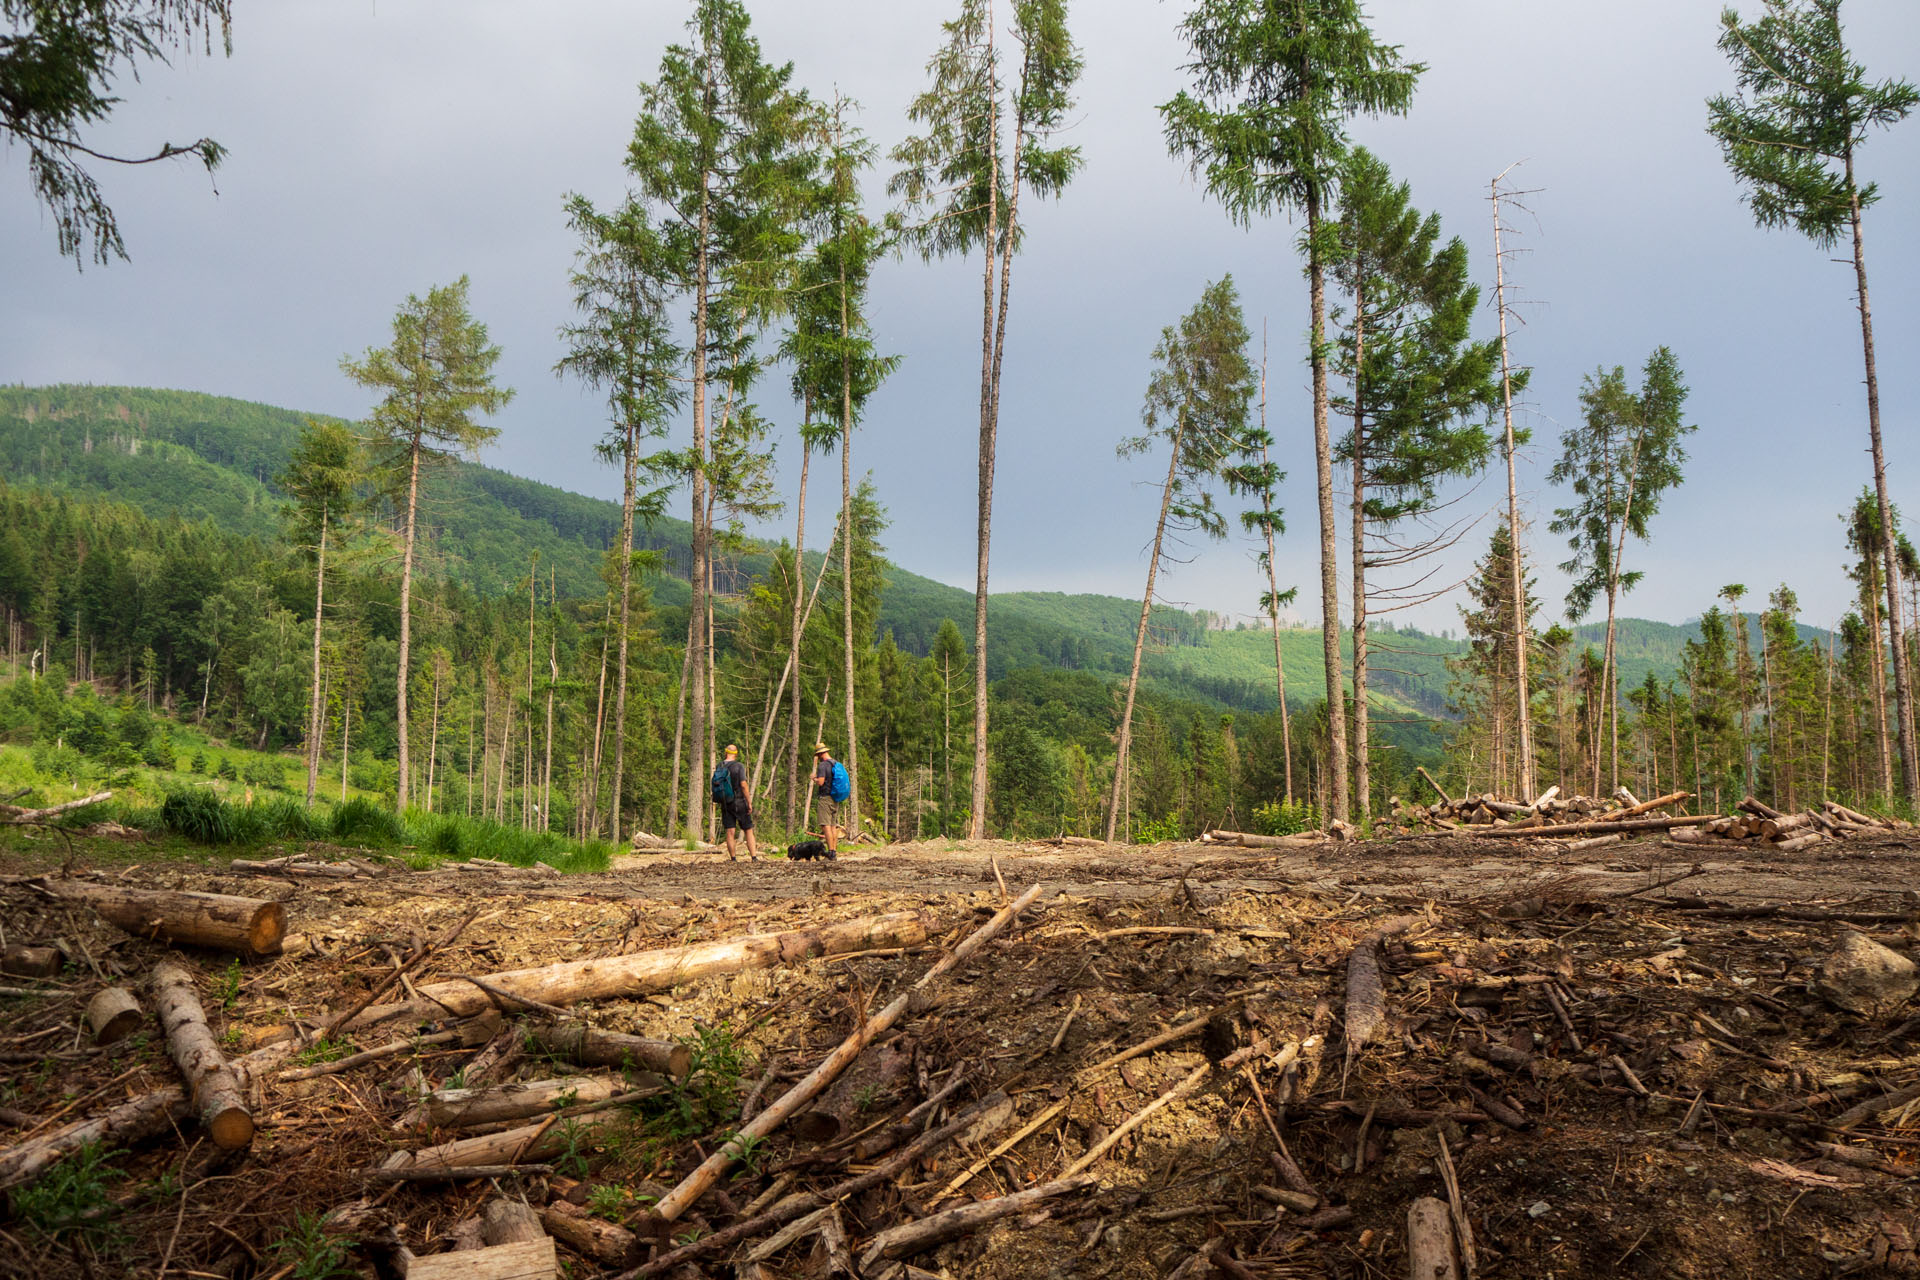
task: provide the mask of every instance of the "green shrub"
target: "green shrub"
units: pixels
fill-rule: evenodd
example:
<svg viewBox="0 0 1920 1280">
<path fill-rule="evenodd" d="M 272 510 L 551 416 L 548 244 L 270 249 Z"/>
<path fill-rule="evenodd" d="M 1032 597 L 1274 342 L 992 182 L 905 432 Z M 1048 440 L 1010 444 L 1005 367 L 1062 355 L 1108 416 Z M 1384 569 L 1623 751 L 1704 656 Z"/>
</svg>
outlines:
<svg viewBox="0 0 1920 1280">
<path fill-rule="evenodd" d="M 201 775 L 206 774 L 208 765 L 207 758 L 203 750 L 196 749 L 189 761 L 189 771 L 194 774 Z"/>
<path fill-rule="evenodd" d="M 16 1216 L 38 1234 L 53 1238 L 72 1232 L 94 1236 L 109 1231 L 107 1214 L 114 1208 L 108 1185 L 122 1175 L 106 1163 L 113 1153 L 90 1141 L 56 1164 L 38 1181 L 13 1191 L 13 1204 Z"/>
<path fill-rule="evenodd" d="M 405 843 L 406 834 L 399 819 L 391 810 L 365 797 L 355 797 L 335 806 L 325 826 L 327 833 L 337 842 L 385 846 Z"/>
<path fill-rule="evenodd" d="M 213 845 L 238 843 L 241 832 L 241 822 L 234 808 L 213 790 L 195 787 L 169 791 L 160 808 L 161 825 L 165 830 L 196 843 Z"/>
<path fill-rule="evenodd" d="M 1256 807 L 1252 814 L 1254 833 L 1271 836 L 1283 836 L 1319 829 L 1319 816 L 1314 806 L 1303 801 L 1291 804 L 1276 801 Z"/>
<path fill-rule="evenodd" d="M 286 789 L 286 770 L 284 765 L 275 760 L 256 760 L 246 762 L 241 771 L 242 779 L 247 785 L 282 790 Z"/>
<path fill-rule="evenodd" d="M 231 760 L 224 756 L 220 758 L 214 773 L 218 778 L 229 781 L 239 781 L 238 770 Z"/>
<path fill-rule="evenodd" d="M 38 742 L 32 747 L 31 756 L 34 769 L 45 777 L 77 785 L 89 775 L 88 765 L 79 750 L 56 740 L 52 743 Z"/>
<path fill-rule="evenodd" d="M 1135 844 L 1151 844 L 1187 839 L 1181 828 L 1177 816 L 1170 815 L 1159 819 L 1145 819 L 1134 823 L 1133 839 Z"/>
</svg>

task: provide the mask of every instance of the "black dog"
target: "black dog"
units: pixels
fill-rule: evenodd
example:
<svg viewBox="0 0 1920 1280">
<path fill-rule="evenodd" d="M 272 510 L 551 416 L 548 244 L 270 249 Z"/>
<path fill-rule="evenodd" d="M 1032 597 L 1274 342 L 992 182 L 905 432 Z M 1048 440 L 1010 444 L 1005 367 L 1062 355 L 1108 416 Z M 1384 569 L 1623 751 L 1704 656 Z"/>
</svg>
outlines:
<svg viewBox="0 0 1920 1280">
<path fill-rule="evenodd" d="M 791 844 L 786 851 L 786 857 L 790 860 L 809 860 L 816 859 L 837 860 L 835 852 L 828 849 L 823 841 L 810 839 Z"/>
</svg>

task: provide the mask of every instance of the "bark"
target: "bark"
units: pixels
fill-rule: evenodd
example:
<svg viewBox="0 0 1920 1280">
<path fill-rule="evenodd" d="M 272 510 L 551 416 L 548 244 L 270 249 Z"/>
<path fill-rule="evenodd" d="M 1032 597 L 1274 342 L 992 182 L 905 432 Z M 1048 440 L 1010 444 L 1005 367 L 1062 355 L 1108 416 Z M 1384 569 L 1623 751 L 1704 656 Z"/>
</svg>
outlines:
<svg viewBox="0 0 1920 1280">
<path fill-rule="evenodd" d="M 1329 747 L 1326 765 L 1327 818 L 1344 821 L 1348 818 L 1348 749 L 1341 658 L 1339 652 L 1339 589 L 1329 423 L 1329 407 L 1325 345 L 1325 273 L 1319 250 L 1320 194 L 1316 187 L 1308 190 L 1306 202 L 1309 250 L 1311 367 L 1313 394 L 1313 423 L 1321 549 L 1322 640 L 1329 726 Z"/>
<path fill-rule="evenodd" d="M 790 739 L 785 806 L 786 824 L 790 830 L 803 829 L 804 823 L 795 822 L 804 768 L 800 761 L 812 758 L 802 752 L 801 727 L 803 712 L 803 693 L 800 678 L 800 652 L 806 621 L 801 599 L 804 559 L 805 506 L 811 450 L 803 434 L 799 492 L 796 501 L 796 518 L 794 599 L 787 666 L 782 679 L 792 678 Z M 812 402 L 810 392 L 806 403 L 805 420 L 811 422 Z M 832 550 L 831 544 L 823 557 L 822 576 Z M 766 748 L 764 734 L 760 754 L 764 755 Z M 760 769 L 756 762 L 756 780 Z"/>
<path fill-rule="evenodd" d="M 145 1021 L 145 1014 L 134 995 L 123 987 L 108 987 L 96 994 L 87 1006 L 86 1017 L 96 1043 L 103 1045 L 113 1043 L 124 1038 L 138 1028 Z"/>
<path fill-rule="evenodd" d="M 604 1101 L 614 1095 L 612 1085 L 602 1077 L 573 1076 L 529 1082 L 506 1084 L 483 1089 L 445 1088 L 432 1091 L 424 1101 L 425 1116 L 435 1128 L 459 1129 L 541 1115 L 567 1107 Z"/>
<path fill-rule="evenodd" d="M 1099 1181 L 1092 1177 L 1067 1177 L 994 1199 L 973 1202 L 884 1230 L 871 1240 L 862 1256 L 862 1267 L 870 1269 L 880 1260 L 910 1257 L 1014 1215 L 1026 1213 L 1047 1201 L 1092 1187 Z"/>
<path fill-rule="evenodd" d="M 582 1022 L 536 1023 L 528 1032 L 531 1038 L 542 1050 L 583 1066 L 619 1068 L 641 1068 L 683 1080 L 691 1068 L 691 1051 L 683 1044 L 598 1030 Z"/>
<path fill-rule="evenodd" d="M 1612 832 L 1663 831 L 1678 827 L 1707 825 L 1718 820 L 1710 815 L 1668 818 L 1641 818 L 1609 821 L 1602 819 L 1545 826 L 1527 827 L 1470 826 L 1461 828 L 1459 834 L 1475 837 L 1500 837 L 1533 838 Z"/>
<path fill-rule="evenodd" d="M 643 1252 L 641 1241 L 634 1233 L 621 1226 L 596 1217 L 587 1211 L 564 1200 L 556 1200 L 541 1211 L 541 1222 L 548 1233 L 575 1251 L 605 1266 L 625 1267 L 634 1264 Z"/>
<path fill-rule="evenodd" d="M 1384 938 L 1404 931 L 1414 923 L 1412 917 L 1395 917 L 1383 923 L 1356 943 L 1348 958 L 1347 1004 L 1344 1019 L 1346 1033 L 1346 1054 L 1350 1063 L 1372 1040 L 1386 1021 L 1384 996 L 1379 967 L 1379 943 Z"/>
<path fill-rule="evenodd" d="M 679 780 L 681 775 L 682 753 L 687 705 L 693 671 L 694 648 L 690 623 L 689 641 L 683 652 L 683 662 L 676 708 L 674 739 L 668 796 L 668 808 L 664 830 L 665 836 L 670 840 L 675 839 L 679 816 Z M 687 820 L 687 835 L 692 836 L 695 808 L 689 808 Z"/>
<path fill-rule="evenodd" d="M 543 1235 L 540 1239 L 411 1258 L 406 1271 L 407 1280 L 551 1280 L 559 1274 L 553 1241 Z"/>
<path fill-rule="evenodd" d="M 855 785 L 850 789 L 844 826 L 856 837 L 861 831 L 858 781 L 860 777 L 856 715 L 854 620 L 853 543 L 851 471 L 852 391 L 850 353 L 847 349 L 850 333 L 846 270 L 843 255 L 840 267 L 840 283 L 842 391 L 841 452 L 842 509 L 841 526 L 847 533 L 841 540 L 843 588 L 842 610 L 844 653 L 844 701 L 846 744 L 846 767 Z"/>
<path fill-rule="evenodd" d="M 703 173 L 698 222 L 699 245 L 695 281 L 696 310 L 693 336 L 691 517 L 693 522 L 690 573 L 691 598 L 688 618 L 687 675 L 692 679 L 690 760 L 698 762 L 708 759 L 706 666 L 705 657 L 710 640 L 707 630 L 708 602 L 708 568 L 710 528 L 707 523 L 708 482 L 705 470 L 707 434 L 707 336 L 709 320 L 709 240 L 712 233 L 711 197 L 707 188 L 708 176 Z M 689 830 L 695 830 L 696 814 L 701 813 L 701 768 L 696 765 L 688 770 L 687 815 Z M 679 735 L 676 731 L 676 769 L 677 773 Z M 667 835 L 674 834 L 669 821 Z"/>
<path fill-rule="evenodd" d="M 602 1128 L 619 1129 L 631 1124 L 631 1117 L 618 1108 L 578 1115 L 562 1127 L 550 1117 L 534 1124 L 436 1145 L 413 1151 L 394 1151 L 377 1168 L 385 1174 L 457 1170 L 481 1166 L 500 1166 L 538 1162 L 567 1151 L 571 1144 L 589 1148 Z"/>
<path fill-rule="evenodd" d="M 994 27 L 989 10 L 986 61 L 989 73 L 986 153 L 995 169 L 988 183 L 988 212 L 983 257 L 983 335 L 977 487 L 976 573 L 974 633 L 975 647 L 974 761 L 968 839 L 984 839 L 988 784 L 987 621 L 992 494 L 997 436 L 997 337 L 994 309 L 995 255 L 1000 236 L 998 127 L 1000 103 L 993 43 Z"/>
<path fill-rule="evenodd" d="M 1409 1206 L 1407 1220 L 1409 1280 L 1459 1280 L 1454 1258 L 1452 1225 L 1448 1205 L 1433 1197 L 1419 1197 Z"/>
<path fill-rule="evenodd" d="M 542 1241 L 547 1238 L 538 1214 L 522 1201 L 502 1198 L 489 1202 L 482 1216 L 484 1241 L 491 1246 Z"/>
<path fill-rule="evenodd" d="M 401 586 L 398 649 L 397 702 L 398 745 L 396 811 L 404 811 L 407 806 L 410 762 L 409 741 L 408 686 L 411 638 L 410 600 L 417 525 L 418 496 L 421 450 L 420 432 L 425 428 L 423 418 L 415 422 L 410 451 L 409 477 Z"/>
<path fill-rule="evenodd" d="M 563 1007 L 579 1001 L 641 995 L 713 975 L 773 967 L 815 957 L 870 949 L 920 945 L 937 929 L 933 914 L 924 910 L 858 918 L 850 921 L 780 933 L 751 935 L 675 948 L 569 962 L 490 975 L 485 980 L 514 996 Z M 492 1006 L 489 995 L 462 979 L 417 986 L 420 1001 L 368 1008 L 349 1025 L 366 1025 L 411 1012 L 437 1017 L 468 1015 Z"/>
<path fill-rule="evenodd" d="M 182 1088 L 168 1087 L 135 1098 L 95 1117 L 70 1123 L 59 1129 L 31 1138 L 0 1153 L 0 1191 L 36 1179 L 56 1162 L 89 1142 L 120 1149 L 164 1133 L 193 1116 L 193 1108 Z"/>
<path fill-rule="evenodd" d="M 1114 778 L 1104 835 L 1105 841 L 1112 842 L 1121 807 L 1121 799 L 1128 771 L 1131 721 L 1136 699 L 1142 656 L 1166 525 L 1179 461 L 1184 428 L 1184 415 L 1176 424 L 1170 451 L 1169 465 L 1150 555 L 1145 589 L 1136 631 L 1126 696 L 1119 730 Z"/>
<path fill-rule="evenodd" d="M 278 954 L 285 931 L 285 910 L 278 902 L 194 892 L 138 889 L 73 880 L 49 879 L 35 884 L 50 896 L 85 903 L 106 920 L 138 936 L 256 956 Z"/>
<path fill-rule="evenodd" d="M 1903 793 L 1910 801 L 1920 797 L 1920 761 L 1916 761 L 1911 678 L 1905 641 L 1899 585 L 1899 567 L 1892 507 L 1888 492 L 1880 416 L 1878 383 L 1859 194 L 1855 185 L 1851 144 L 1845 150 L 1846 179 L 1849 192 L 1853 253 L 1861 321 L 1875 490 L 1882 533 L 1882 556 L 1891 641 Z"/>
<path fill-rule="evenodd" d="M 1353 754 L 1354 788 L 1352 803 L 1354 817 L 1364 825 L 1370 817 L 1370 782 L 1368 694 L 1367 614 L 1365 574 L 1365 507 L 1366 474 L 1364 376 L 1366 295 L 1363 283 L 1355 289 L 1353 322 L 1355 351 L 1353 425 L 1352 524 L 1350 553 L 1352 560 L 1353 631 L 1354 749 Z"/>
<path fill-rule="evenodd" d="M 193 1106 L 214 1143 L 225 1151 L 249 1147 L 254 1134 L 254 1121 L 236 1074 L 228 1064 L 209 1027 L 195 989 L 193 975 L 185 968 L 168 960 L 155 968 L 151 980 L 151 991 L 170 1056 L 186 1081 Z"/>
<path fill-rule="evenodd" d="M 325 567 L 328 513 L 323 502 L 317 552 L 316 587 L 312 657 L 312 681 L 308 736 L 308 771 L 305 801 L 310 808 L 316 795 L 321 753 L 323 695 L 321 665 Z"/>
<path fill-rule="evenodd" d="M 1516 471 L 1516 446 L 1512 411 L 1513 401 L 1506 306 L 1504 300 L 1504 259 L 1502 240 L 1500 177 L 1492 180 L 1496 279 L 1496 308 L 1499 324 L 1511 573 L 1512 627 L 1516 658 L 1516 719 L 1518 731 L 1518 795 L 1522 800 L 1531 798 L 1535 786 L 1529 677 L 1529 622 L 1526 608 Z"/>
</svg>

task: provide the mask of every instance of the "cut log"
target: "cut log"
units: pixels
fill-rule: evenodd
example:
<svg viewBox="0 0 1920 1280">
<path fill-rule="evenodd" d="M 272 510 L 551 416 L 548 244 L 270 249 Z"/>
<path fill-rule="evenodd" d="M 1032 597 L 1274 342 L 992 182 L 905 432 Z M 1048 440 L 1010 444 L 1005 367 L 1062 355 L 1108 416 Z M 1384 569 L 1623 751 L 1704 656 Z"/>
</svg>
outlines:
<svg viewBox="0 0 1920 1280">
<path fill-rule="evenodd" d="M 576 1105 L 605 1101 L 615 1093 L 611 1084 L 602 1077 L 572 1076 L 524 1083 L 513 1083 L 481 1089 L 440 1089 L 429 1094 L 425 1101 L 426 1117 L 437 1128 L 463 1128 L 535 1116 Z"/>
<path fill-rule="evenodd" d="M 1568 851 L 1579 851 L 1608 845 L 1620 842 L 1626 838 L 1622 833 L 1612 833 L 1570 842 L 1566 847 Z"/>
<path fill-rule="evenodd" d="M 1624 786 L 1617 786 L 1613 794 L 1614 798 L 1629 808 L 1638 806 L 1640 802 L 1631 791 Z"/>
<path fill-rule="evenodd" d="M 486 981 L 512 994 L 559 1007 L 582 1001 L 642 995 L 701 978 L 853 951 L 919 945 L 939 927 L 932 912 L 921 910 L 860 918 L 840 923 L 780 933 L 739 937 L 682 947 L 570 962 L 488 975 Z M 471 1014 L 493 1005 L 488 994 L 467 981 L 445 981 L 418 986 L 419 1001 L 368 1008 L 354 1018 L 351 1025 L 366 1025 L 405 1014 L 423 1017 Z"/>
<path fill-rule="evenodd" d="M 1317 844 L 1325 838 L 1321 832 L 1306 832 L 1283 836 L 1273 836 L 1225 830 L 1214 830 L 1206 833 L 1214 842 L 1250 848 L 1291 848 Z"/>
<path fill-rule="evenodd" d="M 119 987 L 109 987 L 96 994 L 88 1004 L 86 1016 L 96 1043 L 104 1045 L 114 1043 L 132 1033 L 144 1020 L 145 1015 L 137 1000 L 129 990 Z"/>
<path fill-rule="evenodd" d="M 418 1169 L 451 1170 L 480 1166 L 508 1165 L 540 1161 L 566 1151 L 571 1143 L 589 1143 L 598 1129 L 625 1122 L 629 1117 L 617 1110 L 588 1113 L 557 1124 L 552 1116 L 536 1124 L 455 1141 L 413 1151 L 394 1151 L 378 1168 L 387 1172 Z"/>
<path fill-rule="evenodd" d="M 1643 803 L 1633 803 L 1616 815 L 1609 815 L 1610 818 L 1622 819 L 1636 817 L 1672 805 L 1678 804 L 1690 798 L 1692 793 L 1685 791 L 1677 791 Z M 1631 800 L 1631 793 L 1627 793 L 1627 798 Z"/>
<path fill-rule="evenodd" d="M 235 859 L 229 862 L 228 869 L 231 874 L 280 875 L 298 878 L 361 878 L 367 876 L 367 872 L 350 864 L 308 860 L 289 857 L 269 860 L 255 860 Z"/>
<path fill-rule="evenodd" d="M 1344 1020 L 1346 1032 L 1346 1056 L 1350 1062 L 1374 1037 L 1385 1022 L 1384 993 L 1379 974 L 1378 946 L 1383 939 L 1405 931 L 1417 922 L 1413 916 L 1400 916 L 1387 919 L 1356 943 L 1348 959 L 1347 1005 Z"/>
<path fill-rule="evenodd" d="M 1773 846 L 1774 851 L 1781 853 L 1792 853 L 1825 842 L 1827 838 L 1823 833 L 1816 831 L 1781 841 Z"/>
<path fill-rule="evenodd" d="M 1417 766 L 1416 771 L 1419 776 L 1428 783 L 1435 793 L 1439 795 L 1444 804 L 1451 806 L 1453 802 L 1432 776 L 1427 772 L 1423 766 Z"/>
<path fill-rule="evenodd" d="M 182 1088 L 166 1087 L 131 1100 L 97 1116 L 67 1124 L 59 1129 L 31 1138 L 0 1153 L 0 1191 L 36 1179 L 60 1159 L 90 1142 L 106 1148 L 131 1145 L 157 1136 L 190 1119 L 194 1110 Z"/>
<path fill-rule="evenodd" d="M 49 946 L 8 945 L 0 953 L 0 972 L 12 976 L 36 979 L 48 979 L 57 975 L 65 958 L 57 948 Z"/>
<path fill-rule="evenodd" d="M 691 1068 L 692 1053 L 684 1044 L 596 1030 L 583 1022 L 551 1023 L 536 1023 L 530 1030 L 531 1038 L 540 1049 L 580 1065 L 624 1069 L 643 1069 L 663 1074 L 677 1080 L 685 1078 Z"/>
<path fill-rule="evenodd" d="M 1407 1221 L 1409 1280 L 1458 1280 L 1459 1275 L 1454 1256 L 1451 1216 L 1447 1204 L 1432 1197 L 1420 1197 L 1410 1204 Z"/>
<path fill-rule="evenodd" d="M 66 879 L 36 880 L 33 886 L 56 898 L 84 903 L 113 924 L 139 937 L 206 947 L 251 956 L 277 955 L 285 932 L 285 911 L 279 902 L 186 891 L 149 890 Z"/>
<path fill-rule="evenodd" d="M 1042 885 L 1036 884 L 975 931 L 912 986 L 860 1026 L 804 1078 L 747 1124 L 661 1199 L 654 1212 L 667 1223 L 677 1220 L 739 1157 L 743 1144 L 765 1136 L 817 1097 L 873 1039 L 887 1030 L 907 1012 L 913 997 L 972 956 L 985 943 L 998 934 L 1041 894 Z"/>
<path fill-rule="evenodd" d="M 502 1020 L 497 1011 L 489 1011 L 477 1017 L 464 1021 L 452 1028 L 406 1039 L 397 1039 L 376 1047 L 327 1062 L 287 1070 L 281 1073 L 280 1080 L 291 1082 L 350 1071 L 369 1062 L 436 1045 L 456 1043 L 468 1048 L 481 1046 L 499 1032 Z"/>
<path fill-rule="evenodd" d="M 1050 1200 L 1097 1185 L 1098 1179 L 1082 1176 L 1064 1178 L 999 1198 L 969 1203 L 882 1231 L 870 1241 L 861 1261 L 862 1269 L 871 1269 L 878 1261 L 909 1257 L 1013 1215 L 1024 1213 Z"/>
<path fill-rule="evenodd" d="M 255 1124 L 236 1073 L 231 1069 L 210 1030 L 189 970 L 169 960 L 156 967 L 151 978 L 151 995 L 166 1038 L 168 1052 L 187 1083 L 196 1110 L 214 1143 L 224 1150 L 239 1150 L 252 1142 Z"/>
<path fill-rule="evenodd" d="M 865 1112 L 877 1107 L 883 1108 L 907 1077 L 912 1067 L 912 1050 L 886 1045 L 867 1055 L 828 1089 L 813 1107 L 795 1116 L 791 1124 L 792 1131 L 804 1141 L 820 1144 L 830 1143 L 872 1122 Z"/>
<path fill-rule="evenodd" d="M 406 1280 L 555 1280 L 558 1274 L 558 1263 L 552 1239 L 543 1236 L 540 1240 L 522 1242 L 413 1258 L 406 1271 Z"/>
<path fill-rule="evenodd" d="M 1561 788 L 1556 785 L 1549 788 L 1534 799 L 1529 807 L 1536 812 L 1544 812 L 1549 810 L 1558 796 Z"/>
<path fill-rule="evenodd" d="M 582 1255 L 608 1267 L 627 1267 L 635 1264 L 643 1252 L 642 1243 L 634 1233 L 616 1224 L 597 1217 L 580 1207 L 558 1199 L 541 1211 L 541 1223 L 549 1234 Z"/>
<path fill-rule="evenodd" d="M 1637 818 L 1621 820 L 1596 819 L 1531 828 L 1477 826 L 1467 828 L 1462 834 L 1479 837 L 1545 837 L 1569 835 L 1583 835 L 1613 831 L 1662 831 L 1684 826 L 1704 826 L 1719 820 L 1710 815 L 1671 818 Z"/>
<path fill-rule="evenodd" d="M 1750 795 L 1743 798 L 1736 806 L 1741 811 L 1762 819 L 1776 819 L 1783 816 L 1782 812 L 1761 802 L 1756 798 Z"/>
<path fill-rule="evenodd" d="M 499 1198 L 488 1203 L 482 1214 L 482 1237 L 486 1244 L 495 1246 L 514 1243 L 538 1241 L 547 1238 L 539 1216 L 530 1206 L 518 1200 Z"/>
</svg>

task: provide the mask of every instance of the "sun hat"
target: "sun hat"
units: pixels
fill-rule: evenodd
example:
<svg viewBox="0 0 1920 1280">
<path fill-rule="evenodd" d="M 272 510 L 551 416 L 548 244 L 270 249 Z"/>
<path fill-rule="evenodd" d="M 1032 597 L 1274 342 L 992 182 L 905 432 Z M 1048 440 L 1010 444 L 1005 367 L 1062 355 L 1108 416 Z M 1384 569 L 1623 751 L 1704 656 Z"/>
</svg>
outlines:
<svg viewBox="0 0 1920 1280">
<path fill-rule="evenodd" d="M 817 742 L 814 751 L 815 756 L 830 753 L 830 749 L 826 743 L 822 742 Z"/>
</svg>

